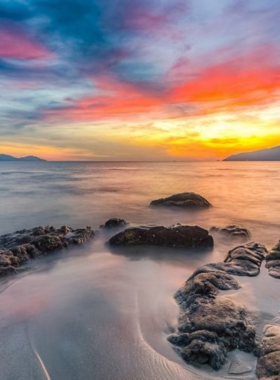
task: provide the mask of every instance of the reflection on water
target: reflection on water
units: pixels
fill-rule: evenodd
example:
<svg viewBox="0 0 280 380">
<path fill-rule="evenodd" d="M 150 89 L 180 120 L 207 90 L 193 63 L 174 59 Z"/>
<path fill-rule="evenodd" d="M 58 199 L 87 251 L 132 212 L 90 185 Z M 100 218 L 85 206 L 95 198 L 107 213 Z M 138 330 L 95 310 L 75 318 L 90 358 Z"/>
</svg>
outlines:
<svg viewBox="0 0 280 380">
<path fill-rule="evenodd" d="M 206 253 L 157 248 L 140 247 L 112 252 L 105 243 L 114 231 L 100 231 L 94 241 L 84 249 L 59 254 L 33 262 L 31 270 L 18 276 L 4 279 L 0 283 L 0 348 L 1 380 L 38 380 L 42 379 L 63 380 L 184 380 L 217 378 L 226 374 L 226 368 L 218 374 L 186 366 L 166 340 L 166 336 L 176 325 L 178 310 L 172 295 L 198 266 L 223 259 L 226 252 L 235 244 L 216 239 L 215 251 Z M 235 223 L 243 224 L 251 230 L 256 241 L 272 246 L 280 239 L 280 207 L 279 194 L 280 166 L 276 163 L 218 163 L 14 163 L 0 163 L 0 234 L 19 229 L 45 224 L 97 227 L 110 217 L 120 217 L 128 220 L 133 224 L 157 224 L 170 225 L 177 222 L 196 224 L 205 227 Z M 277 314 L 280 308 L 279 282 L 268 276 L 264 267 L 257 278 L 239 278 L 243 290 L 230 296 L 260 312 L 261 325 Z M 147 206 L 152 199 L 182 191 L 195 191 L 206 197 L 214 205 L 213 209 L 194 214 L 185 211 L 151 208 Z M 255 361 L 251 355 L 235 352 L 230 358 L 241 358 L 254 367 Z"/>
<path fill-rule="evenodd" d="M 33 163 L 0 162 L 0 229 L 1 233 L 42 224 L 69 224 L 74 226 L 91 225 L 97 228 L 106 219 L 113 216 L 123 217 L 136 224 L 158 223 L 165 224 L 172 224 L 177 222 L 194 223 L 207 227 L 217 224 L 238 223 L 244 224 L 252 230 L 255 238 L 260 236 L 263 242 L 270 245 L 278 240 L 280 204 L 279 194 L 280 176 L 280 163 L 245 163 L 239 162 L 189 163 Z M 160 209 L 156 210 L 146 207 L 152 199 L 184 191 L 195 191 L 208 198 L 215 207 L 208 211 L 195 215 L 183 212 Z"/>
</svg>

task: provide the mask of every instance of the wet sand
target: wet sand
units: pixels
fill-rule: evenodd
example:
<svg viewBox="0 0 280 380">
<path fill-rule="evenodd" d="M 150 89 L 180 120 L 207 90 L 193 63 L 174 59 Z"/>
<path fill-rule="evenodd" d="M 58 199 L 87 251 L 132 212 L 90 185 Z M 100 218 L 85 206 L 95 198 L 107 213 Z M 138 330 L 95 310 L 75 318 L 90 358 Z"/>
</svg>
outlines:
<svg viewBox="0 0 280 380">
<path fill-rule="evenodd" d="M 146 248 L 135 248 L 122 255 L 108 251 L 108 246 L 104 243 L 111 234 L 101 233 L 91 245 L 82 250 L 74 250 L 35 261 L 31 270 L 18 276 L 14 276 L 1 281 L 0 306 L 0 351 L 1 379 L 6 380 L 19 379 L 100 380 L 162 379 L 171 380 L 221 378 L 228 375 L 227 371 L 231 359 L 241 359 L 254 367 L 255 359 L 252 355 L 236 352 L 230 355 L 228 363 L 218 373 L 206 367 L 196 368 L 186 365 L 174 351 L 166 339 L 167 335 L 176 327 L 178 308 L 172 296 L 193 271 L 196 267 L 219 257 L 222 252 L 187 254 L 183 251 Z M 277 313 L 277 306 L 267 299 L 267 292 L 272 297 L 278 297 L 276 293 L 273 295 L 264 287 L 261 276 L 255 279 L 243 279 L 243 289 L 238 294 L 239 301 L 250 303 L 252 308 L 260 308 L 272 314 Z M 226 377 L 231 378 L 254 379 L 253 373 L 248 377 Z M 277 281 L 265 276 L 266 280 L 272 282 Z M 267 303 L 271 304 L 271 309 L 267 309 Z"/>
</svg>

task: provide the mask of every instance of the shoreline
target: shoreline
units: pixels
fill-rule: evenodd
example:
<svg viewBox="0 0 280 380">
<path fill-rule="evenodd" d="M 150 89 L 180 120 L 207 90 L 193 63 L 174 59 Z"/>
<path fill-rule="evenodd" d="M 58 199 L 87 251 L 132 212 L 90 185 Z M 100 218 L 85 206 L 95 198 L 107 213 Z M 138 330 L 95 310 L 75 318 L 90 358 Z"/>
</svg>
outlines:
<svg viewBox="0 0 280 380">
<path fill-rule="evenodd" d="M 6 260 L 5 265 L 14 263 L 12 258 L 20 256 L 20 260 L 16 262 L 19 268 L 22 263 L 26 263 L 28 259 L 33 259 L 37 257 L 75 246 L 83 245 L 87 243 L 97 235 L 97 231 L 93 231 L 91 227 L 73 230 L 72 228 L 64 226 L 58 229 L 48 226 L 46 227 L 35 227 L 34 229 L 18 231 L 14 233 L 5 235 L 0 237 L 0 247 L 4 245 L 4 249 L 10 249 L 10 251 L 0 251 L 1 261 Z M 196 303 L 201 296 L 205 304 L 205 289 L 201 294 L 196 292 L 203 288 L 201 284 L 206 284 L 205 280 L 212 282 L 211 276 L 219 274 L 219 281 L 221 281 L 221 274 L 228 272 L 233 274 L 236 279 L 239 276 L 258 276 L 262 262 L 267 254 L 266 248 L 259 245 L 254 245 L 250 243 L 238 246 L 229 252 L 228 256 L 225 260 L 225 264 L 209 264 L 202 268 L 198 268 L 190 278 L 189 281 L 203 275 L 205 278 L 199 286 L 188 288 L 187 293 L 191 292 L 191 298 L 195 295 Z M 121 229 L 125 231 L 132 231 L 133 228 L 125 228 L 127 223 L 122 220 L 109 220 L 102 226 L 100 231 L 105 230 L 115 233 Z M 240 237 L 244 239 L 244 228 L 236 226 L 229 226 L 229 229 L 213 229 L 214 235 L 219 234 L 224 238 L 229 240 L 235 237 L 234 234 L 237 231 L 241 233 Z M 219 286 L 216 279 L 212 284 L 211 293 L 217 285 L 221 290 L 231 289 L 231 285 L 236 291 L 240 286 L 231 276 L 226 275 L 225 280 L 232 282 L 232 285 L 227 284 L 222 281 Z M 228 374 L 242 375 L 253 370 L 244 364 L 240 364 L 238 368 L 234 361 L 230 365 Z M 168 339 L 173 345 L 181 347 L 182 345 L 181 340 L 179 343 L 180 336 L 171 335 Z M 7 265 L 4 270 L 4 274 L 17 273 L 18 268 Z M 250 349 L 253 353 L 260 350 L 261 345 L 255 342 Z M 210 364 L 216 369 L 220 369 L 226 361 L 225 356 L 220 365 Z M 210 330 L 216 326 L 213 318 L 209 326 Z M 184 306 L 180 313 L 185 312 L 190 313 L 190 310 Z M 198 360 L 191 356 L 192 360 L 186 359 L 189 364 Z M 186 339 L 187 335 L 185 334 L 183 345 L 188 344 Z M 204 364 L 205 358 L 202 353 L 203 361 L 199 360 L 200 364 Z M 208 302 L 212 303 L 214 299 L 212 295 Z M 178 300 L 177 295 L 175 296 L 179 305 L 183 302 Z M 252 253 L 247 253 L 249 252 L 247 247 L 252 248 Z M 207 341 L 206 335 L 203 335 L 202 339 Z M 115 236 L 121 235 L 124 232 L 118 232 Z M 259 257 L 259 248 L 263 253 Z M 213 310 L 218 309 L 215 304 Z M 254 320 L 250 317 L 250 324 Z M 250 237 L 249 232 L 245 239 Z M 13 256 L 9 255 L 8 252 L 12 252 Z M 241 265 L 239 270 L 236 264 Z M 18 243 L 23 243 L 20 245 L 15 245 Z M 245 347 L 245 352 L 249 349 Z M 262 260 L 259 262 L 254 260 Z M 204 315 L 203 311 L 200 315 Z M 213 347 L 215 351 L 218 349 Z M 233 351 L 231 347 L 229 351 Z M 247 338 L 244 341 L 245 344 Z M 234 370 L 232 369 L 234 364 Z"/>
</svg>

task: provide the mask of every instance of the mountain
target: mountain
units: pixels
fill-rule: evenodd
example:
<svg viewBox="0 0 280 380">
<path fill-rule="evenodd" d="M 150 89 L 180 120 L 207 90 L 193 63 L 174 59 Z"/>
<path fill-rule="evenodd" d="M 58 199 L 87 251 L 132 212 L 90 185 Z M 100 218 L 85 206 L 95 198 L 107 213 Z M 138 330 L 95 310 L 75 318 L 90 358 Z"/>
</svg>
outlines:
<svg viewBox="0 0 280 380">
<path fill-rule="evenodd" d="M 47 161 L 35 156 L 27 156 L 19 158 L 17 158 L 13 156 L 4 154 L 0 154 L 0 162 L 3 161 L 19 161 L 38 162 L 42 162 Z"/>
<path fill-rule="evenodd" d="M 280 161 L 280 146 L 269 149 L 257 150 L 257 151 L 242 153 L 235 155 L 233 155 L 225 159 L 224 161 Z"/>
<path fill-rule="evenodd" d="M 34 162 L 38 161 L 45 162 L 47 161 L 36 156 L 24 156 L 26 157 L 22 157 L 17 160 L 24 161 L 36 161 Z"/>
</svg>

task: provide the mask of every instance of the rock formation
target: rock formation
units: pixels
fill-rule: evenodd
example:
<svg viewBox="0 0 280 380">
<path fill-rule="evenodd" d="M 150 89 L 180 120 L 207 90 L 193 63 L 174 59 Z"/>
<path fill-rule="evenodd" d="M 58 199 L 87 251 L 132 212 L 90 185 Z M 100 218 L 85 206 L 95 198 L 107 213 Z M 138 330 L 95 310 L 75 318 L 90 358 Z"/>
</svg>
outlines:
<svg viewBox="0 0 280 380">
<path fill-rule="evenodd" d="M 177 334 L 170 335 L 168 339 L 178 350 L 183 359 L 190 364 L 208 364 L 214 369 L 218 370 L 225 364 L 228 352 L 237 348 L 244 351 L 249 352 L 253 351 L 256 346 L 255 340 L 256 330 L 255 316 L 244 306 L 234 301 L 228 297 L 219 295 L 220 290 L 236 290 L 240 287 L 237 281 L 230 275 L 223 271 L 215 271 L 211 272 L 199 272 L 193 276 L 186 282 L 184 287 L 175 294 L 175 298 L 179 305 L 181 310 L 178 322 L 178 329 Z"/>
<path fill-rule="evenodd" d="M 227 238 L 239 239 L 243 241 L 249 240 L 251 238 L 251 234 L 249 230 L 247 228 L 237 225 L 229 225 L 225 227 L 217 227 L 215 226 L 210 229 L 210 233 L 213 233 L 218 234 Z"/>
<path fill-rule="evenodd" d="M 128 224 L 128 222 L 123 219 L 115 218 L 111 218 L 105 222 L 105 224 L 100 226 L 100 228 L 107 228 L 107 229 L 111 228 L 115 228 L 122 227 Z"/>
<path fill-rule="evenodd" d="M 268 254 L 265 259 L 266 259 L 266 268 L 268 268 L 268 271 L 269 275 L 275 278 L 279 278 L 280 280 L 280 240 L 279 242 Z"/>
<path fill-rule="evenodd" d="M 94 232 L 91 227 L 87 227 L 84 229 L 73 229 L 66 226 L 56 229 L 52 226 L 40 227 L 42 226 L 27 230 L 23 230 L 13 233 L 4 235 L 0 237 L 0 276 L 10 273 L 15 273 L 22 264 L 27 261 L 54 251 L 61 250 L 72 245 L 80 245 L 85 244 L 88 240 L 94 236 Z"/>
<path fill-rule="evenodd" d="M 252 242 L 237 247 L 229 251 L 224 262 L 209 264 L 197 269 L 180 290 L 175 294 L 175 298 L 180 307 L 180 315 L 178 321 L 178 329 L 176 334 L 171 335 L 168 339 L 177 349 L 184 360 L 189 363 L 207 364 L 218 371 L 226 361 L 228 352 L 237 349 L 247 352 L 255 351 L 257 347 L 256 338 L 256 327 L 257 323 L 255 315 L 243 305 L 225 295 L 221 295 L 220 291 L 237 290 L 241 287 L 232 275 L 247 276 L 257 275 L 266 253 L 266 248 L 260 244 Z"/>
<path fill-rule="evenodd" d="M 154 200 L 149 205 L 153 206 L 177 207 L 187 209 L 206 209 L 211 207 L 211 204 L 206 199 L 199 195 L 195 193 L 191 192 L 185 192 L 187 193 L 182 193 L 173 195 L 169 197 L 160 199 Z"/>
<path fill-rule="evenodd" d="M 260 380 L 280 380 L 280 326 L 275 324 L 268 324 L 264 330 L 264 334 L 260 348 L 259 354 L 259 358 L 257 368 L 257 375 Z"/>
<path fill-rule="evenodd" d="M 176 225 L 167 228 L 162 226 L 152 227 L 144 227 L 130 228 L 123 231 L 112 237 L 109 241 L 110 245 L 121 246 L 127 246 L 146 245 L 168 247 L 178 248 L 197 249 L 197 248 L 208 249 L 213 248 L 214 243 L 211 235 L 209 235 L 208 231 L 197 226 Z"/>
</svg>

